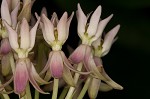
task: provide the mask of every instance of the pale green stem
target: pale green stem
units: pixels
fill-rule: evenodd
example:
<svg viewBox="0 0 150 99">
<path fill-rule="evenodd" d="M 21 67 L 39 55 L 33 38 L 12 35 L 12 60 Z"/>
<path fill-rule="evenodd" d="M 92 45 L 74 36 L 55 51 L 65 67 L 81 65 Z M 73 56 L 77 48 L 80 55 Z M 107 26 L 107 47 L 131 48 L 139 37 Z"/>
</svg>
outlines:
<svg viewBox="0 0 150 99">
<path fill-rule="evenodd" d="M 15 69 L 15 64 L 13 56 L 13 54 L 14 53 L 10 52 L 10 58 L 9 56 L 10 60 L 11 68 L 14 75 Z"/>
<path fill-rule="evenodd" d="M 75 87 L 70 87 L 70 88 L 67 95 L 65 99 L 71 99 L 73 95 L 73 93 L 75 89 Z M 79 73 L 75 73 L 74 78 L 74 83 L 76 84 L 79 78 L 80 74 Z M 77 70 L 79 71 L 83 70 L 82 69 L 83 64 L 81 63 L 79 63 L 77 67 Z"/>
<path fill-rule="evenodd" d="M 29 82 L 28 84 L 27 82 L 26 91 L 26 95 L 27 99 L 32 99 L 30 88 Z"/>
<path fill-rule="evenodd" d="M 80 93 L 77 99 L 83 99 L 84 96 L 89 86 L 91 79 L 91 77 L 88 77 L 85 83 L 83 88 Z"/>
<path fill-rule="evenodd" d="M 55 79 L 54 77 L 54 81 L 53 90 L 52 99 L 57 99 L 58 89 L 59 79 Z"/>
<path fill-rule="evenodd" d="M 34 99 L 39 99 L 39 93 L 36 89 L 35 91 L 35 94 Z"/>
<path fill-rule="evenodd" d="M 68 85 L 66 88 L 65 86 L 60 96 L 59 95 L 59 99 L 65 99 L 65 97 L 69 89 Z"/>
<path fill-rule="evenodd" d="M 2 94 L 4 98 L 5 99 L 10 99 L 8 95 L 9 94 Z"/>
</svg>

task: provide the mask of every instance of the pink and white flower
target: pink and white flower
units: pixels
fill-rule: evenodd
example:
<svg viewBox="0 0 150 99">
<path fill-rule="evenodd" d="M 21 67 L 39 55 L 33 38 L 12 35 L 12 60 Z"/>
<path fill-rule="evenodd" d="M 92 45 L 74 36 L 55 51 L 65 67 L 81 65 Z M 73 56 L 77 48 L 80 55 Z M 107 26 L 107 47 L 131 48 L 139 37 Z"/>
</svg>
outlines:
<svg viewBox="0 0 150 99">
<path fill-rule="evenodd" d="M 32 49 L 34 45 L 35 41 L 36 32 L 38 25 L 40 21 L 40 18 L 39 18 L 34 27 L 30 30 L 29 31 L 29 26 L 27 20 L 24 18 L 21 23 L 20 25 L 20 29 L 16 30 L 12 29 L 11 26 L 4 21 L 4 23 L 8 32 L 8 33 L 10 44 L 12 48 L 17 54 L 18 58 L 16 62 L 16 66 L 14 74 L 12 78 L 14 78 L 14 91 L 16 94 L 20 94 L 24 92 L 26 88 L 28 81 L 33 85 L 35 89 L 44 94 L 45 94 L 45 92 L 41 90 L 38 84 L 38 83 L 43 84 L 47 84 L 49 83 L 45 81 L 41 78 L 40 77 L 36 71 L 32 63 L 28 58 L 28 54 Z M 6 84 L 4 84 L 4 85 L 0 87 L 1 90 L 1 88 L 6 86 Z M 10 79 L 8 84 L 10 83 L 12 79 Z M 20 39 L 19 39 L 18 35 L 19 36 L 20 34 Z M 21 31 L 18 31 L 19 30 Z"/>
</svg>

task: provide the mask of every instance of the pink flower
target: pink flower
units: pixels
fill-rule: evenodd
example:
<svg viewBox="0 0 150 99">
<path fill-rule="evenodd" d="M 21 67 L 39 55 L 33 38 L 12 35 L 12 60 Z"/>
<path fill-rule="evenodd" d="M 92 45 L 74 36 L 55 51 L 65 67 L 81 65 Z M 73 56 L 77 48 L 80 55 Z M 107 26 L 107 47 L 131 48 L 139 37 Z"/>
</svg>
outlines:
<svg viewBox="0 0 150 99">
<path fill-rule="evenodd" d="M 109 51 L 112 45 L 115 40 L 116 39 L 114 39 L 119 30 L 120 26 L 121 25 L 118 25 L 116 26 L 111 30 L 104 36 L 104 39 L 101 38 L 101 37 L 97 39 L 97 40 L 92 43 L 93 48 L 94 46 L 95 55 L 101 57 L 106 55 Z"/>
<path fill-rule="evenodd" d="M 101 35 L 105 27 L 109 21 L 112 17 L 114 15 L 111 15 L 107 18 L 103 20 L 100 20 L 101 12 L 101 6 L 98 6 L 96 10 L 93 13 L 90 19 L 90 20 L 89 24 L 87 21 L 89 17 L 89 15 L 86 17 L 80 6 L 80 4 L 78 4 L 77 16 L 78 24 L 78 34 L 82 41 L 82 44 L 86 44 L 91 45 L 93 42 L 94 41 L 98 39 Z"/>
<path fill-rule="evenodd" d="M 48 19 L 45 15 L 46 14 L 42 14 L 42 20 L 41 18 L 42 22 L 40 23 L 41 29 L 42 27 L 43 36 L 46 42 L 51 46 L 53 50 L 61 50 L 62 45 L 64 44 L 68 37 L 69 33 L 69 31 L 70 23 L 74 14 L 73 12 L 72 14 L 68 19 L 67 16 L 68 16 L 67 12 L 65 12 L 60 19 L 59 21 L 56 13 L 53 13 L 51 20 Z"/>
<path fill-rule="evenodd" d="M 49 83 L 45 81 L 41 78 L 40 77 L 36 71 L 33 65 L 28 58 L 28 54 L 30 50 L 31 51 L 34 45 L 35 41 L 36 32 L 38 25 L 40 21 L 40 17 L 34 26 L 31 30 L 29 30 L 29 26 L 26 19 L 24 18 L 21 23 L 20 26 L 20 31 L 21 32 L 17 33 L 18 31 L 13 30 L 4 20 L 4 23 L 7 29 L 9 36 L 9 38 L 10 44 L 14 51 L 17 53 L 18 57 L 16 64 L 16 68 L 13 76 L 14 78 L 14 91 L 16 94 L 20 94 L 25 91 L 26 86 L 28 81 L 33 85 L 35 89 L 44 94 L 46 93 L 42 91 L 39 86 L 38 83 L 43 84 L 47 84 Z M 18 39 L 18 35 L 20 35 L 20 39 Z M 8 82 L 10 83 L 10 79 Z M 2 86 L 6 86 L 6 84 Z"/>
</svg>

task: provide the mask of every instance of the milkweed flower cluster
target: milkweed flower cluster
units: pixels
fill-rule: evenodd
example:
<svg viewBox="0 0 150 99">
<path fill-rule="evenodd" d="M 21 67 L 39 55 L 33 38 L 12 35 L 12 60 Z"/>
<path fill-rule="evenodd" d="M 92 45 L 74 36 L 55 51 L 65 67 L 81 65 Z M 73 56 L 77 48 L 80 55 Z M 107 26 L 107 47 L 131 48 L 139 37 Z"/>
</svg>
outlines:
<svg viewBox="0 0 150 99">
<path fill-rule="evenodd" d="M 119 31 L 120 25 L 116 26 L 105 35 L 102 38 L 102 34 L 107 24 L 113 16 L 113 14 L 108 17 L 104 19 L 101 19 L 101 6 L 98 6 L 95 11 L 91 14 L 85 15 L 79 3 L 77 6 L 77 13 L 76 11 L 78 26 L 77 24 L 77 29 L 78 35 L 81 40 L 81 44 L 75 49 L 73 49 L 68 45 L 68 50 L 70 54 L 68 58 L 67 57 L 62 49 L 63 46 L 66 42 L 69 36 L 69 30 L 72 19 L 74 15 L 74 11 L 68 18 L 68 13 L 64 12 L 61 18 L 58 17 L 55 11 L 49 20 L 46 8 L 42 8 L 41 15 L 35 14 L 36 18 L 34 18 L 31 12 L 32 6 L 35 1 L 29 0 L 2 0 L 1 7 L 0 34 L 1 38 L 0 55 L 1 62 L 0 81 L 0 96 L 3 98 L 10 99 L 9 94 L 13 93 L 17 94 L 20 98 L 32 99 L 31 91 L 35 89 L 35 97 L 39 97 L 39 93 L 42 94 L 50 94 L 52 91 L 52 99 L 57 99 L 58 90 L 60 87 L 68 91 L 62 91 L 62 92 L 59 98 L 62 99 L 68 99 L 75 98 L 82 99 L 87 91 L 91 99 L 95 99 L 99 91 L 109 91 L 115 89 L 121 90 L 124 88 L 118 84 L 109 77 L 105 71 L 103 66 L 101 57 L 104 57 L 109 51 L 114 41 L 116 40 L 115 37 Z"/>
</svg>

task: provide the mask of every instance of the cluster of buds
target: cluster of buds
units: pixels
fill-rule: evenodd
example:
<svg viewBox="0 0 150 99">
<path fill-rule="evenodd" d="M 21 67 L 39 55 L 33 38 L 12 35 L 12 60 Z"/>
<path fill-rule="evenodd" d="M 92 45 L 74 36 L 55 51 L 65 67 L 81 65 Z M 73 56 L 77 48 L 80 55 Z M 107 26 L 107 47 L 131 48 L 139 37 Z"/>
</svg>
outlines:
<svg viewBox="0 0 150 99">
<path fill-rule="evenodd" d="M 57 99 L 58 90 L 60 87 L 68 90 L 62 92 L 59 98 L 62 99 L 70 99 L 75 98 L 82 99 L 87 91 L 89 95 L 90 99 L 95 99 L 99 91 L 109 91 L 115 89 L 121 90 L 124 88 L 118 84 L 109 77 L 105 71 L 102 62 L 101 57 L 105 56 L 109 51 L 114 41 L 116 40 L 115 37 L 118 31 L 119 31 L 120 25 L 118 25 L 111 30 L 103 37 L 102 36 L 103 31 L 107 24 L 109 22 L 113 15 L 111 15 L 105 19 L 101 20 L 101 6 L 98 6 L 96 10 L 91 14 L 85 15 L 80 6 L 80 4 L 77 5 L 77 15 L 78 27 L 77 25 L 78 34 L 81 40 L 81 44 L 74 50 L 68 44 L 67 47 L 70 54 L 68 59 L 62 49 L 64 44 L 68 38 L 69 34 L 69 29 L 74 13 L 73 11 L 71 15 L 68 19 L 68 13 L 65 11 L 60 20 L 55 12 L 54 12 L 51 19 L 48 19 L 47 12 L 46 8 L 43 8 L 40 16 L 35 12 L 36 20 L 31 13 L 31 9 L 34 1 L 30 0 L 2 0 L 1 9 L 0 32 L 1 39 L 0 56 L 1 61 L 0 68 L 1 66 L 0 75 L 0 95 L 3 98 L 9 99 L 9 93 L 13 93 L 17 94 L 20 98 L 27 99 L 32 99 L 31 91 L 30 86 L 33 86 L 35 89 L 35 95 L 36 99 L 38 99 L 39 94 L 48 94 L 52 92 L 52 99 Z"/>
</svg>

